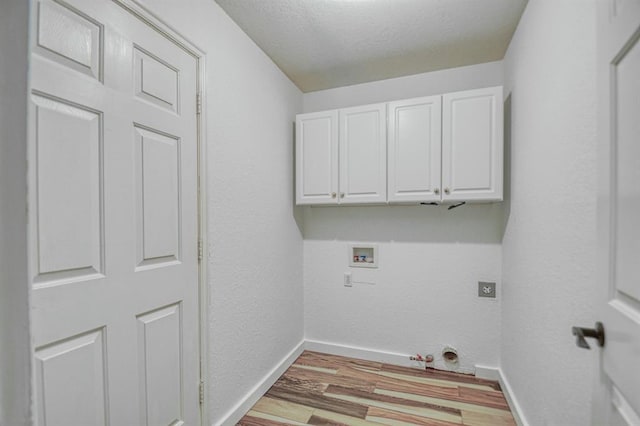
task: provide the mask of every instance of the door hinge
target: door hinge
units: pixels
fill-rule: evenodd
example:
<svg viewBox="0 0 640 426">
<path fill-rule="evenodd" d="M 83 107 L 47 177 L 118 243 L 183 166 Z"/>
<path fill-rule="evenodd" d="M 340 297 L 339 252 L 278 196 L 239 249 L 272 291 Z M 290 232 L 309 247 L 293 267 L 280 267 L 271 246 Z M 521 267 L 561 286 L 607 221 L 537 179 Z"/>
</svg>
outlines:
<svg viewBox="0 0 640 426">
<path fill-rule="evenodd" d="M 200 405 L 204 404 L 204 393 L 205 389 L 204 385 L 204 381 L 200 381 L 199 386 L 199 401 Z"/>
<path fill-rule="evenodd" d="M 198 259 L 200 262 L 203 258 L 203 244 L 202 240 L 198 240 Z"/>
<path fill-rule="evenodd" d="M 196 112 L 197 114 L 201 114 L 202 108 L 202 96 L 200 92 L 199 91 L 196 95 Z"/>
</svg>

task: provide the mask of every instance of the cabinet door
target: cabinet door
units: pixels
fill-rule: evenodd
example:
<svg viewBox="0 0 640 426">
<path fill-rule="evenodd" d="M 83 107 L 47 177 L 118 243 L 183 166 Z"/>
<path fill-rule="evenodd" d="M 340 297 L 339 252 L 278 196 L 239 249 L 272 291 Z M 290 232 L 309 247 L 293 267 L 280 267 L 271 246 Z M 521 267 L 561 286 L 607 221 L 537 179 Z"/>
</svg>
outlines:
<svg viewBox="0 0 640 426">
<path fill-rule="evenodd" d="M 340 204 L 371 203 L 386 203 L 386 104 L 376 104 L 340 110 Z"/>
<path fill-rule="evenodd" d="M 441 96 L 433 96 L 389 103 L 388 162 L 388 201 L 393 202 L 427 202 L 440 201 L 441 171 Z"/>
<path fill-rule="evenodd" d="M 334 110 L 307 114 L 301 114 L 296 117 L 296 204 L 336 204 L 338 200 L 338 112 Z"/>
<path fill-rule="evenodd" d="M 502 87 L 489 88 L 446 94 L 443 98 L 442 180 L 443 194 L 443 201 L 502 201 L 503 185 L 503 110 Z"/>
</svg>

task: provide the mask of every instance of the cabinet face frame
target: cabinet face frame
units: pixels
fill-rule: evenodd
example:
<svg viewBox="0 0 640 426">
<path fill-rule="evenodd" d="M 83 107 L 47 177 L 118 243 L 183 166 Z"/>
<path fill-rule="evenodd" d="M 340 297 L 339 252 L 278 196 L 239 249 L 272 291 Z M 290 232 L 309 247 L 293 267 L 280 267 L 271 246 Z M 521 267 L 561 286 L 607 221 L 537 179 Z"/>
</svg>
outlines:
<svg viewBox="0 0 640 426">
<path fill-rule="evenodd" d="M 441 159 L 442 95 L 390 102 L 388 106 L 388 198 L 390 203 L 416 202 L 441 202 Z"/>
<path fill-rule="evenodd" d="M 340 130 L 339 140 L 340 152 L 339 161 L 340 165 L 339 194 L 339 204 L 387 203 L 387 167 L 386 148 L 387 143 L 386 124 L 386 103 L 380 103 L 343 109 L 339 110 Z"/>
<path fill-rule="evenodd" d="M 502 201 L 503 197 L 503 93 L 502 86 L 444 94 L 443 97 L 442 162 L 442 202 L 471 201 Z"/>
<path fill-rule="evenodd" d="M 338 204 L 338 120 L 338 110 L 301 114 L 296 117 L 296 184 L 296 204 L 307 205 L 318 204 L 325 205 Z M 312 126 L 323 131 L 319 138 L 314 137 L 311 130 Z"/>
</svg>

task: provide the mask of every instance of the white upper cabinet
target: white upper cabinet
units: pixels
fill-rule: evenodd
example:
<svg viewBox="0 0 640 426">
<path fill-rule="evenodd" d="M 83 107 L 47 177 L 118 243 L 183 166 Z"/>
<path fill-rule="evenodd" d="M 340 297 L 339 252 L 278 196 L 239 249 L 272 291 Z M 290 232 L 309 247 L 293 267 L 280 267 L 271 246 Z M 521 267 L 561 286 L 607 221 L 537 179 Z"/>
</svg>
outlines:
<svg viewBox="0 0 640 426">
<path fill-rule="evenodd" d="M 501 201 L 503 196 L 503 107 L 502 87 L 493 87 L 443 95 L 442 174 L 442 202 L 464 201 Z"/>
<path fill-rule="evenodd" d="M 340 124 L 340 151 L 339 204 L 370 203 L 386 203 L 386 104 L 376 104 L 339 110 Z"/>
<path fill-rule="evenodd" d="M 338 200 L 338 112 L 334 110 L 308 114 L 298 115 L 296 121 L 296 204 L 336 204 Z"/>
<path fill-rule="evenodd" d="M 298 115 L 296 121 L 296 204 L 350 204 L 486 202 L 502 201 L 503 195 L 503 101 L 502 86 L 440 95 Z"/>
<path fill-rule="evenodd" d="M 388 202 L 439 202 L 441 198 L 441 96 L 426 97 L 392 102 L 388 105 L 389 116 L 388 147 Z"/>
<path fill-rule="evenodd" d="M 386 203 L 386 104 L 377 104 L 360 107 L 298 115 L 296 121 L 296 204 L 333 204 Z"/>
</svg>

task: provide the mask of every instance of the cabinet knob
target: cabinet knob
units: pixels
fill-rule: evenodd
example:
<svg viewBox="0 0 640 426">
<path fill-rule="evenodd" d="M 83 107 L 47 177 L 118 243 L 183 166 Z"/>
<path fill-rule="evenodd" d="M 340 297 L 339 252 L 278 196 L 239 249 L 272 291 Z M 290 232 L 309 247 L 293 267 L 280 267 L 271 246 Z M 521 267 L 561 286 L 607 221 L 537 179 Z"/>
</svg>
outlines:
<svg viewBox="0 0 640 426">
<path fill-rule="evenodd" d="M 440 193 L 440 189 L 439 188 L 435 188 L 434 190 L 434 194 L 437 195 L 441 194 Z"/>
<path fill-rule="evenodd" d="M 450 193 L 450 192 L 449 188 L 445 188 L 444 191 L 445 194 L 449 195 Z"/>
<path fill-rule="evenodd" d="M 336 198 L 336 194 L 337 196 L 336 192 L 332 192 L 331 195 L 332 198 Z"/>
<path fill-rule="evenodd" d="M 340 198 L 344 198 L 345 197 L 345 193 L 341 192 L 343 193 L 340 193 Z"/>
</svg>

